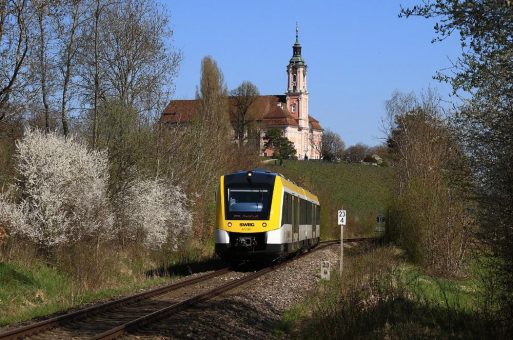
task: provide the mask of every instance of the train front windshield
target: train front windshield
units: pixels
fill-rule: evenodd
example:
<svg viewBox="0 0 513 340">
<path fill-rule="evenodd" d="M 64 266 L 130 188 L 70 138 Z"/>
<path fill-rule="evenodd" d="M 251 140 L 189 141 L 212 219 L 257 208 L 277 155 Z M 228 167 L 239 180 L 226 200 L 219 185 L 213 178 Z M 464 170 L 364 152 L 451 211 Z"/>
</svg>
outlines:
<svg viewBox="0 0 513 340">
<path fill-rule="evenodd" d="M 268 219 L 271 201 L 271 188 L 263 186 L 261 187 L 254 187 L 228 186 L 226 193 L 226 207 L 227 219 Z"/>
</svg>

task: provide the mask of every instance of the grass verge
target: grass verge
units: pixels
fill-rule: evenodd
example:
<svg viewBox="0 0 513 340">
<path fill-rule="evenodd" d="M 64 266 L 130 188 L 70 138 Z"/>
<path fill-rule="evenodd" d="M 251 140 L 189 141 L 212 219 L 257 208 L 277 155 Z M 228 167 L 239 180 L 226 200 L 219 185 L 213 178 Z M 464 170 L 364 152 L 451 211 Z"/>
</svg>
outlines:
<svg viewBox="0 0 513 340">
<path fill-rule="evenodd" d="M 174 251 L 164 252 L 150 256 L 136 248 L 119 251 L 103 249 L 100 258 L 109 258 L 97 264 L 93 258 L 84 253 L 79 254 L 78 250 L 68 254 L 61 266 L 49 265 L 20 245 L 15 253 L 17 260 L 0 261 L 0 327 L 19 323 L 31 319 L 44 317 L 95 302 L 106 300 L 163 284 L 192 273 L 208 270 L 219 264 L 213 260 L 213 245 L 202 246 L 197 242 L 193 241 L 178 252 Z M 85 251 L 83 246 L 80 250 Z"/>
<path fill-rule="evenodd" d="M 276 329 L 277 335 L 287 335 L 294 338 L 316 339 L 321 338 L 386 338 L 399 339 L 422 338 L 484 338 L 495 337 L 490 321 L 479 312 L 479 300 L 481 296 L 481 289 L 477 282 L 469 279 L 462 281 L 443 280 L 421 273 L 417 268 L 405 263 L 399 251 L 391 247 L 382 247 L 363 255 L 357 255 L 348 259 L 342 278 L 332 275 L 333 280 L 321 283 L 319 290 L 314 293 L 303 303 L 286 312 Z"/>
<path fill-rule="evenodd" d="M 118 273 L 109 286 L 92 290 L 85 290 L 77 285 L 70 276 L 56 270 L 39 261 L 35 261 L 30 265 L 15 263 L 0 263 L 0 327 L 52 314 L 85 304 L 117 296 L 140 289 L 170 281 L 171 277 L 140 277 L 135 280 L 133 275 L 126 273 Z"/>
</svg>

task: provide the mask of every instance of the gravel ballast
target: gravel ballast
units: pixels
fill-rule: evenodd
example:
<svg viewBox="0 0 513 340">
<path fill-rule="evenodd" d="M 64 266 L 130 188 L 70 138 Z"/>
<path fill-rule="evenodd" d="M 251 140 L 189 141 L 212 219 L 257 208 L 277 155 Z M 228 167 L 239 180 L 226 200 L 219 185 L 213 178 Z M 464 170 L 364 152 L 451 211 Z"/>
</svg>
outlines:
<svg viewBox="0 0 513 340">
<path fill-rule="evenodd" d="M 303 301 L 320 282 L 321 265 L 322 261 L 330 261 L 332 268 L 337 267 L 340 250 L 339 245 L 334 245 L 319 250 L 297 259 L 278 269 L 251 282 L 218 297 L 200 304 L 138 331 L 128 337 L 153 339 L 182 338 L 209 339 L 213 338 L 232 339 L 248 338 L 255 339 L 267 339 L 276 337 L 273 330 L 284 311 Z"/>
</svg>

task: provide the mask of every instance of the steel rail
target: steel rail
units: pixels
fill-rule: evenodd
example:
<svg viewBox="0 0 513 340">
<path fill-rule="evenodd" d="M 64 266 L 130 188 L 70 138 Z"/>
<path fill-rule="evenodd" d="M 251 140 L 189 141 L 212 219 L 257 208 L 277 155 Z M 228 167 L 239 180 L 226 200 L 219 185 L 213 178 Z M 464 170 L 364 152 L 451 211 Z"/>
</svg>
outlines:
<svg viewBox="0 0 513 340">
<path fill-rule="evenodd" d="M 39 333 L 67 323 L 75 319 L 84 318 L 124 305 L 130 304 L 156 296 L 190 285 L 224 274 L 232 270 L 228 267 L 217 270 L 211 273 L 188 279 L 180 282 L 168 284 L 168 285 L 112 301 L 98 305 L 93 306 L 70 313 L 61 315 L 56 317 L 2 333 L 0 333 L 0 339 L 5 340 L 18 339 Z"/>
<path fill-rule="evenodd" d="M 319 246 L 313 249 L 308 253 L 299 254 L 298 256 L 264 268 L 256 272 L 222 285 L 204 293 L 202 293 L 191 298 L 171 305 L 113 328 L 98 335 L 92 338 L 93 340 L 106 339 L 114 339 L 119 337 L 130 331 L 140 328 L 146 325 L 159 320 L 170 314 L 175 313 L 204 301 L 208 300 L 219 295 L 251 281 L 259 277 L 276 270 L 293 260 L 329 246 L 341 242 L 338 240 L 322 241 Z"/>
<path fill-rule="evenodd" d="M 37 334 L 68 323 L 77 319 L 83 319 L 93 315 L 113 309 L 117 307 L 130 304 L 169 292 L 173 290 L 204 281 L 228 272 L 232 269 L 226 267 L 208 274 L 203 275 L 176 283 L 171 284 L 151 290 L 101 304 L 82 309 L 19 328 L 13 329 L 0 334 L 0 340 L 14 339 L 18 339 Z M 277 269 L 293 259 L 288 260 L 278 263 L 242 278 L 229 283 L 210 291 L 196 296 L 188 300 L 174 304 L 160 310 L 134 320 L 130 322 L 112 329 L 97 336 L 96 338 L 113 338 L 123 334 L 127 330 L 137 328 L 151 321 L 169 314 L 174 311 L 191 306 L 198 303 L 209 299 Z M 326 241 L 321 241 L 317 247 L 312 249 L 314 251 L 322 249 L 330 245 L 340 243 L 340 240 L 328 240 Z M 344 239 L 345 242 L 357 242 L 371 240 L 375 240 L 375 238 L 353 238 L 351 239 Z M 306 255 L 307 253 L 299 255 L 301 256 Z"/>
<path fill-rule="evenodd" d="M 373 241 L 377 241 L 381 240 L 381 238 L 371 237 L 361 237 L 357 238 L 344 238 L 343 241 L 346 242 L 354 242 Z M 321 241 L 320 244 L 326 243 L 327 242 L 340 243 L 340 239 L 333 239 L 335 240 L 331 240 Z"/>
</svg>

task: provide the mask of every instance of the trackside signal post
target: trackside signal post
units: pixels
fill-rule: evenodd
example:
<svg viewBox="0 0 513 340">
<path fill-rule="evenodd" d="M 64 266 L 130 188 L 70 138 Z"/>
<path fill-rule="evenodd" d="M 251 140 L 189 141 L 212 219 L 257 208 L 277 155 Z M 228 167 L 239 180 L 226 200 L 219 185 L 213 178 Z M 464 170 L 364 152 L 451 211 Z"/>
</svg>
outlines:
<svg viewBox="0 0 513 340">
<path fill-rule="evenodd" d="M 347 213 L 346 215 L 346 210 L 342 209 L 343 210 L 338 210 L 338 225 L 340 225 L 340 231 L 341 229 L 340 238 L 340 265 L 339 273 L 340 277 L 342 275 L 343 265 L 343 231 L 344 227 L 346 224 L 346 219 Z"/>
</svg>

